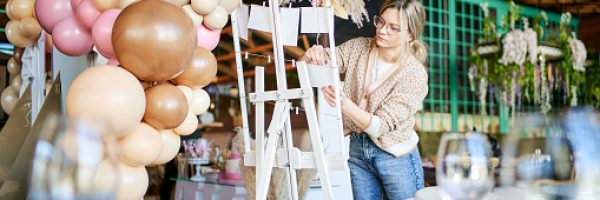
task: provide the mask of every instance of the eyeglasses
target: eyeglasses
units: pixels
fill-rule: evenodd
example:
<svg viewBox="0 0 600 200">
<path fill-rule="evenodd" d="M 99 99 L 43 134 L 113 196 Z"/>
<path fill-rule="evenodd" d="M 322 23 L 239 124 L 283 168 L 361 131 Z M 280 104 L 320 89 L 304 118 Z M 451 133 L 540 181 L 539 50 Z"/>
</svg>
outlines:
<svg viewBox="0 0 600 200">
<path fill-rule="evenodd" d="M 400 26 L 396 25 L 386 25 L 386 23 L 382 18 L 378 16 L 374 16 L 373 21 L 377 29 L 381 29 L 387 26 L 387 29 L 388 33 L 392 34 L 396 34 L 400 32 L 401 32 L 401 30 Z"/>
</svg>

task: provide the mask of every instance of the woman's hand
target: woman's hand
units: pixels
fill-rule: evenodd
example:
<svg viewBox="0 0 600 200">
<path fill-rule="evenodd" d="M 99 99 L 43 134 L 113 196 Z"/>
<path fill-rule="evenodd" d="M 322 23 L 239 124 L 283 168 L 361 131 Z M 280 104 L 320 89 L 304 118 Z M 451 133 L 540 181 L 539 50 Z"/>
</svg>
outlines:
<svg viewBox="0 0 600 200">
<path fill-rule="evenodd" d="M 307 50 L 300 60 L 306 61 L 311 64 L 324 65 L 328 64 L 329 57 L 328 57 L 323 48 L 321 45 L 315 45 L 313 46 Z"/>
<path fill-rule="evenodd" d="M 328 104 L 332 107 L 336 107 L 335 99 L 336 101 L 335 95 L 335 91 L 333 86 L 326 86 L 321 88 L 323 92 L 324 97 Z M 344 108 L 343 104 L 349 101 L 350 101 L 341 90 L 340 93 L 340 97 L 341 97 L 340 101 L 340 105 L 342 105 L 342 109 Z"/>
</svg>

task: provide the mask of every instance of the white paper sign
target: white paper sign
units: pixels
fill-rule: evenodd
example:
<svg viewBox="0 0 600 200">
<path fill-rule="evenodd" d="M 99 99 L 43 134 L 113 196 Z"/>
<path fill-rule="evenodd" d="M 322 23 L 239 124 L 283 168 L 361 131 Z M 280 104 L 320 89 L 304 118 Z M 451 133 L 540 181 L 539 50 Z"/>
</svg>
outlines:
<svg viewBox="0 0 600 200">
<path fill-rule="evenodd" d="M 269 7 L 267 7 L 256 5 L 251 5 L 248 27 L 248 28 L 253 29 L 260 31 L 267 32 L 271 32 L 271 24 L 270 26 L 271 21 L 270 12 L 271 12 Z"/>
<path fill-rule="evenodd" d="M 249 6 L 245 4 L 242 4 L 238 9 L 236 15 L 237 13 L 238 27 L 239 32 L 239 37 L 245 40 L 248 40 L 248 32 L 249 12 Z"/>
<path fill-rule="evenodd" d="M 301 32 L 304 33 L 330 33 L 329 26 L 328 8 L 320 7 L 302 7 Z"/>
<path fill-rule="evenodd" d="M 298 29 L 300 12 L 300 8 L 281 8 L 280 11 L 280 27 L 282 43 L 283 45 L 292 46 L 297 46 L 298 36 Z"/>
<path fill-rule="evenodd" d="M 335 77 L 334 68 L 333 68 L 329 66 L 322 66 L 310 64 L 307 63 L 306 69 L 307 69 L 310 81 L 310 83 L 312 87 L 316 87 L 333 86 L 334 84 Z"/>
</svg>

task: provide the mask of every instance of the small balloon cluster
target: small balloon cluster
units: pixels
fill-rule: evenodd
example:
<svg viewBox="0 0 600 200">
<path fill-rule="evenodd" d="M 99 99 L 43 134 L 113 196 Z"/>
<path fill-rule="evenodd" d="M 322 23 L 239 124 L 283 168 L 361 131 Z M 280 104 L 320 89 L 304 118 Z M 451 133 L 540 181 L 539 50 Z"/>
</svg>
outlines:
<svg viewBox="0 0 600 200">
<path fill-rule="evenodd" d="M 188 16 L 192 19 L 194 26 L 197 27 L 198 46 L 202 47 L 209 50 L 213 50 L 217 46 L 219 42 L 221 29 L 228 23 L 228 15 L 240 6 L 240 0 L 166 0 L 183 8 Z"/>
<path fill-rule="evenodd" d="M 10 116 L 18 101 L 21 88 L 22 80 L 21 75 L 21 70 L 22 66 L 21 59 L 23 52 L 23 48 L 16 47 L 13 55 L 8 61 L 7 66 L 7 70 L 11 77 L 9 86 L 5 88 L 1 95 L 0 103 L 1 103 L 2 110 Z"/>
<path fill-rule="evenodd" d="M 209 159 L 210 152 L 212 151 L 211 147 L 212 141 L 209 141 L 205 139 L 194 139 L 190 140 L 182 141 L 182 144 L 184 147 L 186 154 L 189 155 L 189 158 L 198 158 Z"/>
<path fill-rule="evenodd" d="M 6 13 L 10 20 L 6 25 L 5 29 L 7 38 L 9 42 L 18 47 L 24 47 L 29 46 L 36 43 L 41 34 L 42 30 L 40 25 L 35 18 L 34 13 L 34 0 L 9 0 L 6 4 Z"/>
<path fill-rule="evenodd" d="M 209 50 L 198 45 L 198 41 L 206 38 L 198 38 L 197 28 L 182 7 L 167 1 L 159 0 L 118 1 L 104 0 L 82 0 L 77 9 L 89 1 L 100 10 L 108 8 L 99 15 L 92 26 L 92 37 L 98 51 L 110 60 L 110 65 L 91 67 L 80 74 L 72 83 L 67 93 L 66 104 L 67 116 L 71 119 L 92 119 L 106 124 L 109 134 L 104 136 L 117 138 L 117 155 L 120 161 L 120 166 L 128 166 L 134 169 L 129 171 L 145 171 L 144 166 L 165 164 L 176 156 L 181 144 L 180 135 L 190 135 L 197 129 L 199 122 L 196 116 L 206 112 L 210 104 L 210 97 L 203 88 L 215 79 L 217 72 L 217 60 Z M 148 185 L 148 179 L 125 180 L 121 178 L 119 189 L 117 195 L 117 199 L 139 199 L 143 196 Z M 122 11 L 109 9 L 116 5 L 125 6 Z M 54 44 L 62 51 L 57 40 Z M 96 39 L 96 32 L 103 36 Z M 53 38 L 58 34 L 54 31 Z M 106 21 L 102 19 L 107 14 Z M 124 178 L 130 176 L 121 174 Z"/>
</svg>

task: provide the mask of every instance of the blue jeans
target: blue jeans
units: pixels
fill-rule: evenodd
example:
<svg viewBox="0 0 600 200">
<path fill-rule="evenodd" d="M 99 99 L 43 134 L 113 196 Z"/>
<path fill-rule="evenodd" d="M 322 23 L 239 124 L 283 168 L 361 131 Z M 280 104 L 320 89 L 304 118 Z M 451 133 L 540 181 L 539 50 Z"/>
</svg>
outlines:
<svg viewBox="0 0 600 200">
<path fill-rule="evenodd" d="M 423 170 L 418 149 L 414 150 L 408 154 L 398 157 L 384 151 L 377 146 L 373 142 L 366 133 L 352 133 L 350 140 L 350 154 L 349 165 L 354 198 L 357 200 L 377 200 L 384 199 L 399 200 L 412 198 L 417 191 L 424 187 Z"/>
</svg>

